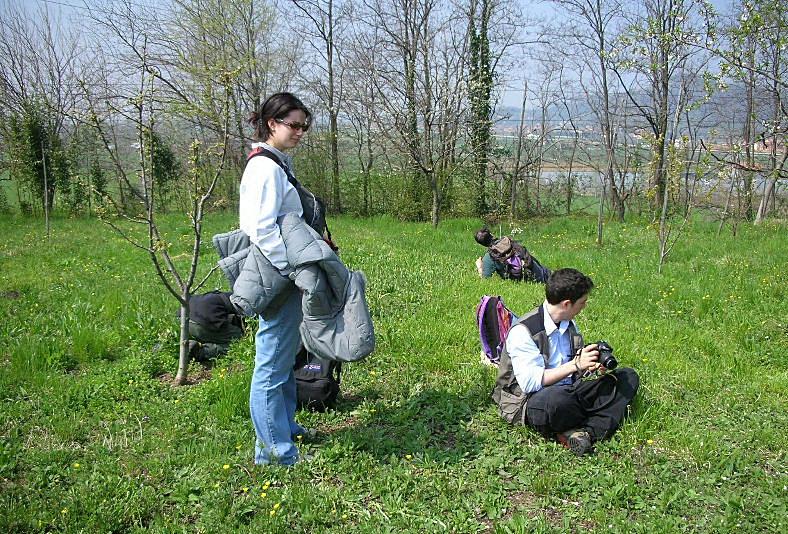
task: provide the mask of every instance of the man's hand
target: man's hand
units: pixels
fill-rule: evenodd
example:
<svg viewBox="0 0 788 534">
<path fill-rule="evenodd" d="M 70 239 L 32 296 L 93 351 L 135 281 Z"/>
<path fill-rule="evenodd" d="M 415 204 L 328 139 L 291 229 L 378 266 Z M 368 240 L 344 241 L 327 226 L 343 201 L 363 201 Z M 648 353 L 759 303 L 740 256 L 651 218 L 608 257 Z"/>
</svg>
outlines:
<svg viewBox="0 0 788 534">
<path fill-rule="evenodd" d="M 579 350 L 579 354 L 576 358 L 576 367 L 578 367 L 580 371 L 585 371 L 596 372 L 601 366 L 598 360 L 600 354 L 596 343 L 585 346 Z"/>
</svg>

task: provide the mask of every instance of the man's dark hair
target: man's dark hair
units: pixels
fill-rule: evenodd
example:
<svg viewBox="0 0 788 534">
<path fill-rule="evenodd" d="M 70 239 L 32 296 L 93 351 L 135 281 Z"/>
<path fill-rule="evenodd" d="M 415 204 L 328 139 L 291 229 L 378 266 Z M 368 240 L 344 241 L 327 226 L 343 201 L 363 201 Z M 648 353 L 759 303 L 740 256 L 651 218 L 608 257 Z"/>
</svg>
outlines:
<svg viewBox="0 0 788 534">
<path fill-rule="evenodd" d="M 271 135 L 271 131 L 268 125 L 268 120 L 273 119 L 284 119 L 292 110 L 300 110 L 305 113 L 307 123 L 309 123 L 311 118 L 311 113 L 301 100 L 291 93 L 285 92 L 280 92 L 269 96 L 262 104 L 259 109 L 251 113 L 248 119 L 248 123 L 254 127 L 254 139 L 261 141 L 266 141 Z"/>
<path fill-rule="evenodd" d="M 546 284 L 545 289 L 546 298 L 547 302 L 554 305 L 568 299 L 573 303 L 590 292 L 594 285 L 593 280 L 576 269 L 568 268 L 564 268 L 555 271 L 550 275 Z"/>
<path fill-rule="evenodd" d="M 483 246 L 488 247 L 492 246 L 495 238 L 486 227 L 479 230 L 475 233 L 475 239 L 477 243 Z"/>
</svg>

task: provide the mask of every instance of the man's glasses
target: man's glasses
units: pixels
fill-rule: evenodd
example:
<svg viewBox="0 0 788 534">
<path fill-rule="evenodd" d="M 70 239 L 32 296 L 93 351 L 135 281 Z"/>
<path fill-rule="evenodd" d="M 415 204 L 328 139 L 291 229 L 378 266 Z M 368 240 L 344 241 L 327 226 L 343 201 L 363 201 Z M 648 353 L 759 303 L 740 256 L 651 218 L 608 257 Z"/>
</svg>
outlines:
<svg viewBox="0 0 788 534">
<path fill-rule="evenodd" d="M 306 133 L 311 125 L 308 123 L 290 122 L 281 119 L 276 118 L 275 122 L 286 125 L 287 126 L 294 130 L 300 130 Z"/>
</svg>

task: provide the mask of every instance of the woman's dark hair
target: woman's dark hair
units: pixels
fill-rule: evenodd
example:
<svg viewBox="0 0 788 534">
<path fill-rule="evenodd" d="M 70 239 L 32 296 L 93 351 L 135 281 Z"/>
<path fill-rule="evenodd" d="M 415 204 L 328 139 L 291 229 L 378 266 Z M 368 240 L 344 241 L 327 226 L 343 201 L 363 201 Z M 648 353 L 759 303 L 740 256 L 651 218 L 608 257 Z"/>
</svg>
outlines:
<svg viewBox="0 0 788 534">
<path fill-rule="evenodd" d="M 590 277 L 585 275 L 579 271 L 571 268 L 563 268 L 553 272 L 549 277 L 545 287 L 546 301 L 551 304 L 558 304 L 567 299 L 574 303 L 592 290 L 594 284 Z"/>
<path fill-rule="evenodd" d="M 476 242 L 481 245 L 486 247 L 490 247 L 494 241 L 494 237 L 491 233 L 488 228 L 482 228 L 476 232 L 475 237 Z"/>
<path fill-rule="evenodd" d="M 272 134 L 267 122 L 271 119 L 284 119 L 292 110 L 300 110 L 305 113 L 307 122 L 311 120 L 311 113 L 307 107 L 295 96 L 291 93 L 285 92 L 280 92 L 272 95 L 267 98 L 257 110 L 251 113 L 248 119 L 248 123 L 254 127 L 254 139 L 261 141 L 266 141 Z"/>
</svg>

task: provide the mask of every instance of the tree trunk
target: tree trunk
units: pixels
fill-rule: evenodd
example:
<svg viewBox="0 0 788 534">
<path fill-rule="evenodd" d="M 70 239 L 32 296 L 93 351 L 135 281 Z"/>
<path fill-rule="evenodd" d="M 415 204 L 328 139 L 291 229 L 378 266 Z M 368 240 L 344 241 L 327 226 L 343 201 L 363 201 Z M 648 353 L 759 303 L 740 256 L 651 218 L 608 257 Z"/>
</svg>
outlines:
<svg viewBox="0 0 788 534">
<path fill-rule="evenodd" d="M 760 201 L 754 224 L 761 224 L 767 215 L 769 210 L 769 202 L 775 191 L 775 187 L 781 170 L 784 166 L 788 153 L 788 147 L 786 147 L 783 155 L 782 162 L 778 164 L 777 149 L 779 138 L 778 132 L 782 114 L 780 95 L 780 87 L 778 83 L 778 76 L 774 76 L 773 85 L 771 89 L 773 109 L 771 145 L 770 154 L 771 172 L 765 183 L 764 192 Z M 777 74 L 776 60 L 773 74 Z"/>
<path fill-rule="evenodd" d="M 774 175 L 765 180 L 764 192 L 760 200 L 754 223 L 757 225 L 761 224 L 766 217 L 768 212 L 768 205 L 770 199 L 774 193 L 777 179 Z"/>
<path fill-rule="evenodd" d="M 755 104 L 754 97 L 755 75 L 751 69 L 748 68 L 746 82 L 746 116 L 744 122 L 744 128 L 743 135 L 745 144 L 746 166 L 750 169 L 754 168 L 755 162 L 754 146 L 755 144 L 755 130 L 754 126 Z M 743 175 L 744 195 L 744 215 L 747 221 L 752 220 L 754 215 L 753 196 L 753 176 L 751 171 Z M 749 66 L 754 67 L 754 36 L 749 35 L 747 39 L 747 61 Z"/>
<path fill-rule="evenodd" d="M 334 49 L 333 32 L 334 28 L 333 9 L 333 1 L 328 1 L 328 15 L 327 20 L 329 27 L 328 37 L 326 43 L 328 78 L 328 101 L 330 125 L 330 154 L 332 166 L 332 205 L 334 213 L 342 213 L 341 191 L 340 187 L 339 174 L 338 135 L 338 125 L 337 120 L 338 112 L 335 91 L 334 58 Z"/>
<path fill-rule="evenodd" d="M 524 81 L 523 94 L 518 132 L 518 136 L 515 161 L 514 169 L 512 175 L 510 206 L 510 218 L 513 222 L 516 216 L 517 182 L 519 180 L 522 169 L 521 167 L 522 161 L 522 146 L 523 142 L 525 125 L 524 121 L 525 111 L 527 100 L 527 81 Z"/>
<path fill-rule="evenodd" d="M 433 228 L 437 228 L 439 223 L 440 211 L 441 204 L 440 193 L 438 186 L 437 180 L 433 177 L 432 195 L 432 199 L 431 220 Z"/>
<path fill-rule="evenodd" d="M 571 212 L 571 207 L 573 196 L 573 180 L 572 175 L 573 169 L 573 165 L 579 140 L 577 132 L 575 132 L 575 136 L 573 140 L 572 150 L 570 156 L 567 176 L 566 191 L 566 213 L 568 216 Z"/>
<path fill-rule="evenodd" d="M 181 306 L 179 340 L 179 364 L 177 373 L 174 381 L 174 385 L 179 386 L 185 384 L 187 379 L 189 362 L 189 331 L 188 331 L 190 312 L 190 306 L 189 304 L 190 296 L 187 292 L 184 296 L 186 304 Z"/>
<path fill-rule="evenodd" d="M 659 237 L 660 243 L 658 271 L 660 273 L 666 257 L 668 253 L 668 249 L 669 229 L 667 221 L 667 215 L 669 204 L 669 191 L 667 187 L 665 187 L 662 199 L 662 205 L 659 222 Z"/>
<path fill-rule="evenodd" d="M 721 214 L 720 222 L 718 227 L 717 234 L 719 236 L 728 216 L 731 200 L 733 190 L 735 185 L 738 181 L 738 171 L 734 169 L 730 178 L 730 186 L 726 198 L 726 200 L 722 215 Z"/>
<path fill-rule="evenodd" d="M 597 226 L 597 245 L 601 246 L 603 243 L 603 224 L 604 208 L 604 204 L 606 193 L 605 188 L 607 181 L 605 176 L 601 181 L 601 191 L 599 197 L 599 204 Z"/>
</svg>

